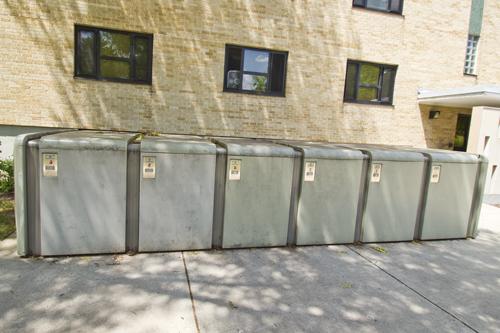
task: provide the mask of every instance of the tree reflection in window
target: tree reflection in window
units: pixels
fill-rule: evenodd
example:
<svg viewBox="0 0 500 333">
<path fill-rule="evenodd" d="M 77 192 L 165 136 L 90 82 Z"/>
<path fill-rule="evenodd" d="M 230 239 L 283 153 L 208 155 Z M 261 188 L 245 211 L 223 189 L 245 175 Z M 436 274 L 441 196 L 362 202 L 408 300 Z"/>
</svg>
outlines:
<svg viewBox="0 0 500 333">
<path fill-rule="evenodd" d="M 79 76 L 99 79 L 130 82 L 151 83 L 152 61 L 152 42 L 153 36 L 149 34 L 143 34 L 80 26 L 75 26 L 76 33 L 75 62 L 75 76 Z"/>
<path fill-rule="evenodd" d="M 387 65 L 348 60 L 347 66 L 344 96 L 344 101 L 351 102 L 369 103 L 378 104 L 392 104 L 396 70 L 397 66 L 391 65 Z"/>
<path fill-rule="evenodd" d="M 286 69 L 287 52 L 274 51 L 261 49 L 250 48 L 232 45 L 226 45 L 226 59 L 224 83 L 224 91 L 236 91 L 251 93 L 280 96 L 284 96 Z"/>
</svg>

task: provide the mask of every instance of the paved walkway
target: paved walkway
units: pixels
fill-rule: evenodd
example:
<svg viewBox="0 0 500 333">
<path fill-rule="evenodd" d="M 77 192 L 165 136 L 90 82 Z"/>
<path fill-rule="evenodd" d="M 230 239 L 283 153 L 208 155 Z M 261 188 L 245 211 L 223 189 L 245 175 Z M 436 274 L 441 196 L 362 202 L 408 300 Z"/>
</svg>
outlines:
<svg viewBox="0 0 500 333">
<path fill-rule="evenodd" d="M 322 246 L 314 247 L 172 253 L 39 259 L 19 259 L 15 254 L 15 239 L 8 239 L 0 243 L 0 332 L 288 332 L 340 332 L 344 331 L 373 332 L 401 331 L 414 332 L 500 332 L 500 208 L 484 205 L 480 224 L 481 234 L 476 240 L 469 240 L 354 246 Z"/>
</svg>

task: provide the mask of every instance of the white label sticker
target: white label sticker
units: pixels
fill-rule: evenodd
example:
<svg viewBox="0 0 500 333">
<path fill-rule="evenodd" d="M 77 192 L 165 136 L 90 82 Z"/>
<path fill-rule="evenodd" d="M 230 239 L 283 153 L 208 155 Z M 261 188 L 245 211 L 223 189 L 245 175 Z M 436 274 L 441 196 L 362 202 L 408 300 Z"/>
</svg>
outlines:
<svg viewBox="0 0 500 333">
<path fill-rule="evenodd" d="M 231 159 L 230 161 L 229 180 L 240 180 L 241 174 L 241 160 L 239 160 Z"/>
<path fill-rule="evenodd" d="M 44 177 L 57 177 L 58 166 L 57 159 L 57 154 L 53 153 L 44 153 L 42 154 L 43 164 L 42 168 L 42 173 Z"/>
<path fill-rule="evenodd" d="M 378 183 L 379 183 L 381 178 L 382 164 L 372 164 L 371 175 L 371 182 Z"/>
<path fill-rule="evenodd" d="M 148 179 L 154 179 L 156 175 L 156 167 L 155 169 L 156 161 L 156 157 L 150 156 L 144 156 L 143 159 L 143 178 Z"/>
<path fill-rule="evenodd" d="M 433 183 L 438 183 L 440 178 L 441 165 L 433 165 L 432 168 L 431 174 L 431 178 L 430 182 Z"/>
<path fill-rule="evenodd" d="M 315 174 L 316 162 L 312 161 L 310 161 L 305 163 L 305 168 L 304 181 L 309 182 L 313 182 L 315 178 Z"/>
</svg>

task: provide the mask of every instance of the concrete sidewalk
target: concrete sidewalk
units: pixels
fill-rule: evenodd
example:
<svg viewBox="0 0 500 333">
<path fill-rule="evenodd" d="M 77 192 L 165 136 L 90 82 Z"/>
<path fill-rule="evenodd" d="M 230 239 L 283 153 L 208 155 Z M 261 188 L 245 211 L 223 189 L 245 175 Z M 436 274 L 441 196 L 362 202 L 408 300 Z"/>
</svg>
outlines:
<svg viewBox="0 0 500 333">
<path fill-rule="evenodd" d="M 484 205 L 480 224 L 481 234 L 476 240 L 469 240 L 353 246 L 334 246 L 195 252 L 38 259 L 19 259 L 15 254 L 15 239 L 9 239 L 0 243 L 0 332 L 245 332 L 320 332 L 347 331 L 370 332 L 404 331 L 419 332 L 495 332 L 500 330 L 500 208 Z"/>
</svg>

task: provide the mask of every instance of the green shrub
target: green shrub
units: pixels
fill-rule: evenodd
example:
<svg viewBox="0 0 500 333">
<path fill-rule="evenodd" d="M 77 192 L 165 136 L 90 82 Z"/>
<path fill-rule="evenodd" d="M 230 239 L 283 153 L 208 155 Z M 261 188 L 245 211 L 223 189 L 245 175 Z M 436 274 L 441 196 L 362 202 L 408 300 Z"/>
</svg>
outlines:
<svg viewBox="0 0 500 333">
<path fill-rule="evenodd" d="M 5 159 L 7 160 L 0 160 L 0 193 L 8 193 L 13 192 L 14 188 L 14 167 L 13 160 L 9 159 Z"/>
</svg>

